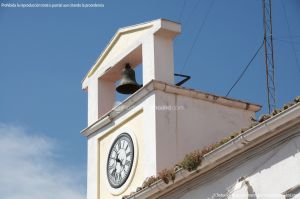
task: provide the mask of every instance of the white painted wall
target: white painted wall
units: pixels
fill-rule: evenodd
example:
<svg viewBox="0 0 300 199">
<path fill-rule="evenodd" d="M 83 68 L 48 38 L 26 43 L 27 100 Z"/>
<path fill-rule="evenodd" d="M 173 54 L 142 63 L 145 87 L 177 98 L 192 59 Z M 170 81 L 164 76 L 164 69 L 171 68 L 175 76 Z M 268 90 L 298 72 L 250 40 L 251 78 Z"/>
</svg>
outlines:
<svg viewBox="0 0 300 199">
<path fill-rule="evenodd" d="M 282 193 L 295 186 L 300 184 L 300 139 L 299 134 L 300 130 L 298 127 L 298 136 L 270 150 L 263 154 L 253 158 L 231 170 L 230 172 L 216 178 L 212 178 L 210 182 L 192 188 L 183 195 L 176 197 L 172 196 L 172 199 L 180 198 L 181 199 L 186 199 L 227 198 L 226 195 L 231 199 L 248 199 L 248 192 L 250 191 L 256 195 L 252 198 L 261 199 L 271 198 L 274 199 L 283 199 L 286 197 Z M 243 176 L 249 176 L 244 181 L 238 182 L 238 179 Z M 300 195 L 299 193 L 292 198 L 295 199 L 300 199 Z"/>
<path fill-rule="evenodd" d="M 157 170 L 160 171 L 163 169 L 171 167 L 183 159 L 186 154 L 214 143 L 222 139 L 235 131 L 238 131 L 242 128 L 248 127 L 251 123 L 250 117 L 255 117 L 254 112 L 231 107 L 225 106 L 219 104 L 197 99 L 191 97 L 167 93 L 160 91 L 156 91 L 156 134 L 157 138 L 156 142 L 157 146 Z M 163 107 L 176 108 L 179 110 L 161 110 Z"/>
<path fill-rule="evenodd" d="M 174 75 L 173 42 L 173 38 L 169 35 L 170 36 L 162 35 L 158 35 L 156 34 L 154 35 L 151 34 L 144 38 L 142 47 L 143 63 L 143 83 L 144 85 L 154 79 L 156 80 L 165 82 L 170 84 L 174 84 Z"/>
</svg>

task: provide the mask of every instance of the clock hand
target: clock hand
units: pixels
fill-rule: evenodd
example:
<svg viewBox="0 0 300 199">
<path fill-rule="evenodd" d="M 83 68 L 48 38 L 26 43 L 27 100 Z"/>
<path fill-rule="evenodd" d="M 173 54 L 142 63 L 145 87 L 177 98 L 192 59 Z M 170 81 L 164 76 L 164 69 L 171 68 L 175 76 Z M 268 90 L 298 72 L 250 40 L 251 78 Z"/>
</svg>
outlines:
<svg viewBox="0 0 300 199">
<path fill-rule="evenodd" d="M 124 166 L 122 162 L 124 162 L 120 159 L 119 158 L 119 154 L 117 154 L 116 161 L 117 162 L 119 162 L 122 168 Z"/>
<path fill-rule="evenodd" d="M 121 165 L 121 161 L 117 156 L 116 158 L 116 162 L 119 162 Z"/>
</svg>

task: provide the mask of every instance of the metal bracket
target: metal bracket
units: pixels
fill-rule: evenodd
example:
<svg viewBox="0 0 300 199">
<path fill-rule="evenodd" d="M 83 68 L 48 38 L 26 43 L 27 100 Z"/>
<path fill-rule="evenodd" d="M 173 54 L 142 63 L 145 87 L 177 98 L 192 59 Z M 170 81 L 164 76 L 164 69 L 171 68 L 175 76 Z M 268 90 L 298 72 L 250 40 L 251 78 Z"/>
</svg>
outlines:
<svg viewBox="0 0 300 199">
<path fill-rule="evenodd" d="M 176 74 L 175 72 L 174 76 L 184 77 L 184 79 L 174 85 L 179 86 L 180 86 L 190 79 L 191 79 L 191 76 L 180 74 Z"/>
</svg>

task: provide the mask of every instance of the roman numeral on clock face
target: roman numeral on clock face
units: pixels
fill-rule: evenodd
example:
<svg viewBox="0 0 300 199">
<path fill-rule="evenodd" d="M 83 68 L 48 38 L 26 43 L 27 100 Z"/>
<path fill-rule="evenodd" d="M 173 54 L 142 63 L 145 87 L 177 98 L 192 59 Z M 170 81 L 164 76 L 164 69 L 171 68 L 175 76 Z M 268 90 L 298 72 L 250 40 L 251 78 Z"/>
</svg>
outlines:
<svg viewBox="0 0 300 199">
<path fill-rule="evenodd" d="M 126 160 L 125 164 L 126 166 L 130 166 L 131 162 L 132 161 L 128 161 Z"/>
<path fill-rule="evenodd" d="M 109 183 L 113 188 L 118 188 L 122 186 L 126 181 L 129 176 L 131 171 L 134 158 L 134 147 L 133 142 L 129 134 L 125 133 L 122 133 L 115 139 L 113 143 L 109 152 L 107 163 L 107 175 Z"/>
</svg>

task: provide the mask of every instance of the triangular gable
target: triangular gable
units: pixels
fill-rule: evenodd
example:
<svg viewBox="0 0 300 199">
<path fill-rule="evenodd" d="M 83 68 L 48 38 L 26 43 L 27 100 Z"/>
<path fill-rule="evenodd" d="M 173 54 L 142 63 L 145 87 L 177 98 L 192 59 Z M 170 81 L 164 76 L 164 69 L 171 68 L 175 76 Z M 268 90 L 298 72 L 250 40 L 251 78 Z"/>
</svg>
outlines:
<svg viewBox="0 0 300 199">
<path fill-rule="evenodd" d="M 102 73 L 111 67 L 109 63 L 117 57 L 121 55 L 123 56 L 124 52 L 130 48 L 135 48 L 141 45 L 142 39 L 144 36 L 149 35 L 149 33 L 153 34 L 164 26 L 168 29 L 173 29 L 168 23 L 175 23 L 163 19 L 159 19 L 149 22 L 145 23 L 127 27 L 119 29 L 114 36 L 107 46 L 98 58 L 96 62 L 86 75 L 83 81 L 83 88 L 85 89 L 87 86 L 87 82 L 86 80 L 92 76 L 97 72 Z"/>
</svg>

